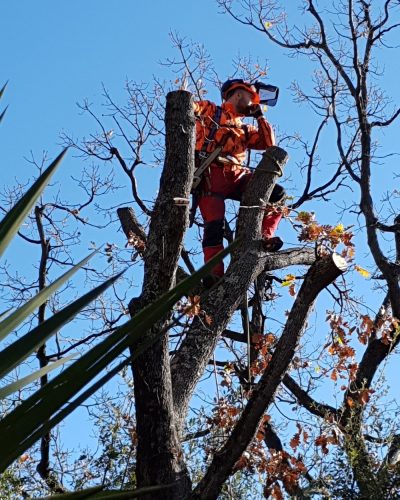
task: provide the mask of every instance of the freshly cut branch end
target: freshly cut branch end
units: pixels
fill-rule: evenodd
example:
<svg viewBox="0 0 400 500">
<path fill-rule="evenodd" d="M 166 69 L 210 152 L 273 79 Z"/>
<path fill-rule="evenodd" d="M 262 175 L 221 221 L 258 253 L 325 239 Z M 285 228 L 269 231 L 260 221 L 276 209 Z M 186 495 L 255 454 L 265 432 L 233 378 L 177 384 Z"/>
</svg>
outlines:
<svg viewBox="0 0 400 500">
<path fill-rule="evenodd" d="M 332 260 L 333 262 L 340 271 L 344 272 L 347 270 L 348 266 L 346 260 L 338 254 L 334 253 L 333 255 L 332 253 Z"/>
</svg>

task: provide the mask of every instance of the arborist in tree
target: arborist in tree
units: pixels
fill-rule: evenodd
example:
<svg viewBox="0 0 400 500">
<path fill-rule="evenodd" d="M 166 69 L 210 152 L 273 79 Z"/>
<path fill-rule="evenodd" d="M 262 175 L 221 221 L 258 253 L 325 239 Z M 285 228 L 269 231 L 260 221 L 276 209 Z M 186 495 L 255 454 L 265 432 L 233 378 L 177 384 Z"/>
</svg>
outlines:
<svg viewBox="0 0 400 500">
<path fill-rule="evenodd" d="M 199 206 L 204 222 L 203 249 L 205 262 L 209 261 L 213 256 L 223 249 L 223 242 L 225 211 L 225 199 L 240 200 L 252 175 L 250 169 L 242 166 L 248 149 L 263 150 L 276 144 L 273 129 L 263 115 L 260 104 L 260 94 L 273 90 L 274 94 L 272 99 L 261 99 L 262 103 L 275 104 L 278 96 L 278 88 L 260 83 L 251 84 L 240 79 L 233 79 L 225 82 L 220 89 L 223 102 L 221 106 L 209 101 L 198 101 L 193 104 L 196 118 L 196 170 L 193 188 L 192 223 L 197 206 Z M 282 239 L 273 236 L 282 217 L 281 213 L 274 211 L 265 214 L 262 224 L 262 233 L 265 249 L 271 252 L 279 251 L 283 244 Z M 282 186 L 276 184 L 269 201 L 275 203 L 283 199 L 285 192 Z M 215 281 L 224 274 L 224 266 L 222 261 L 214 268 L 211 280 Z M 257 121 L 258 127 L 242 123 L 242 117 L 254 117 Z"/>
</svg>

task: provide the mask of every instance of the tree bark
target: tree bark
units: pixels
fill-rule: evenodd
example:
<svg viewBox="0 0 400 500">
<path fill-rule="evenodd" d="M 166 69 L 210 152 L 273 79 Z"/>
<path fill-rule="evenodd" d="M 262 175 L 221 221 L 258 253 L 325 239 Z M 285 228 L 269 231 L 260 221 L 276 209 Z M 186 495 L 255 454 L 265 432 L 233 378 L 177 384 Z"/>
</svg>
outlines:
<svg viewBox="0 0 400 500">
<path fill-rule="evenodd" d="M 134 306 L 144 307 L 152 302 L 175 284 L 178 262 L 181 252 L 183 235 L 188 224 L 189 204 L 180 204 L 176 198 L 188 199 L 192 183 L 194 168 L 194 128 L 195 124 L 191 93 L 184 91 L 176 91 L 168 94 L 167 98 L 165 122 L 166 128 L 166 156 L 157 199 L 153 211 L 144 256 L 144 282 L 141 296 Z M 175 428 L 171 382 L 168 337 L 168 333 L 160 334 L 167 318 L 153 327 L 146 335 L 160 337 L 153 345 L 132 364 L 134 380 L 138 442 L 136 471 L 138 487 L 176 483 L 174 487 L 159 493 L 154 493 L 145 497 L 153 500 L 184 498 L 191 492 L 191 482 L 183 458 L 182 448 Z"/>
<path fill-rule="evenodd" d="M 122 207 L 117 209 L 117 213 L 121 223 L 121 226 L 128 240 L 129 241 L 133 236 L 144 243 L 145 248 L 147 241 L 147 236 L 145 231 L 143 227 L 139 222 L 134 211 L 132 207 Z"/>
<path fill-rule="evenodd" d="M 137 220 L 134 210 L 130 207 L 122 207 L 117 209 L 117 213 L 121 223 L 121 226 L 127 238 L 128 242 L 132 240 L 132 238 L 137 241 L 138 246 L 136 249 L 139 255 L 143 258 L 146 250 L 147 242 L 147 236 L 142 225 Z M 179 265 L 176 272 L 176 281 L 178 282 L 188 277 L 190 275 Z M 186 258 L 182 255 L 183 258 L 189 267 L 188 257 Z"/>
</svg>

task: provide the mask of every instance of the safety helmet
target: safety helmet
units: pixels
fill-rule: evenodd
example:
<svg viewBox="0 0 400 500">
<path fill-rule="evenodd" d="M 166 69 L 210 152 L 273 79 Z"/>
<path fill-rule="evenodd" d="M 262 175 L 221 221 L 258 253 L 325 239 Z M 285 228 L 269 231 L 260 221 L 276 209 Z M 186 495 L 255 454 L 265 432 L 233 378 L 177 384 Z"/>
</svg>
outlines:
<svg viewBox="0 0 400 500">
<path fill-rule="evenodd" d="M 254 104 L 258 104 L 260 101 L 258 93 L 256 88 L 252 83 L 246 82 L 242 79 L 231 79 L 226 81 L 225 81 L 221 88 L 221 95 L 223 100 L 227 99 L 227 94 L 231 91 L 237 88 L 242 88 L 248 92 L 252 95 L 252 100 Z"/>
</svg>

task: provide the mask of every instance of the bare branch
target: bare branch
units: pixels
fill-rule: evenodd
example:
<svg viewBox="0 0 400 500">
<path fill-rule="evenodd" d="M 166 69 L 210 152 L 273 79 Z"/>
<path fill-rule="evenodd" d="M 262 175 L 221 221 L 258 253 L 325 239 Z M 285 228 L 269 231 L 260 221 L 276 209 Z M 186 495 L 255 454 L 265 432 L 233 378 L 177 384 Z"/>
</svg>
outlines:
<svg viewBox="0 0 400 500">
<path fill-rule="evenodd" d="M 375 121 L 371 122 L 371 128 L 374 127 L 384 127 L 388 126 L 396 120 L 400 114 L 400 107 L 390 118 L 384 121 Z"/>
<path fill-rule="evenodd" d="M 326 419 L 331 417 L 335 418 L 337 414 L 337 410 L 332 406 L 320 403 L 311 398 L 307 392 L 301 388 L 291 376 L 286 373 L 282 381 L 283 385 L 295 396 L 299 404 L 305 408 L 311 413 L 321 418 Z"/>
</svg>

